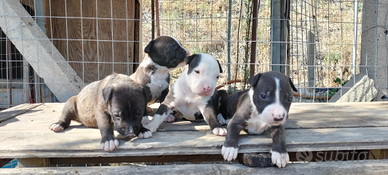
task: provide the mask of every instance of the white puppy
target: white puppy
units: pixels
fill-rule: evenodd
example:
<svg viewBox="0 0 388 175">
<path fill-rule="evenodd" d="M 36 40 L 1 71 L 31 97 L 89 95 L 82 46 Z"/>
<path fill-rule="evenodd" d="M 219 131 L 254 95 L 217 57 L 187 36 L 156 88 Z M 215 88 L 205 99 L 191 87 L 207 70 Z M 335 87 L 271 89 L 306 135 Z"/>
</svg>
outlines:
<svg viewBox="0 0 388 175">
<path fill-rule="evenodd" d="M 173 87 L 169 92 L 164 101 L 160 106 L 152 120 L 149 124 L 144 127 L 150 129 L 150 131 L 155 132 L 162 122 L 167 119 L 167 121 L 174 121 L 175 117 L 169 114 L 174 110 L 179 111 L 186 119 L 191 120 L 204 119 L 210 127 L 214 135 L 226 135 L 226 129 L 222 128 L 217 118 L 215 109 L 212 104 L 211 97 L 214 93 L 216 84 L 222 70 L 218 61 L 210 55 L 206 54 L 195 54 L 185 58 L 186 65 L 185 69 L 180 78 L 176 82 Z"/>
</svg>

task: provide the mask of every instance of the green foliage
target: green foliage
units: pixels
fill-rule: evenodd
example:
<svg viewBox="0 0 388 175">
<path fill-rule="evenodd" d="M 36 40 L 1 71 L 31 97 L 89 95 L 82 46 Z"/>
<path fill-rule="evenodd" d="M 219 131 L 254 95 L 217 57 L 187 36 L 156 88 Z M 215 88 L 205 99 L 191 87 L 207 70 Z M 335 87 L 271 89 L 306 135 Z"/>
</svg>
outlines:
<svg viewBox="0 0 388 175">
<path fill-rule="evenodd" d="M 341 55 L 342 54 L 338 54 L 330 53 L 329 55 L 325 56 L 324 61 L 325 65 L 331 65 L 332 63 L 334 64 L 338 63 L 339 59 L 340 61 Z"/>
<path fill-rule="evenodd" d="M 339 85 L 344 86 L 347 82 L 349 80 L 344 81 L 344 79 L 337 78 L 334 80 L 332 81 L 338 84 L 336 85 Z M 329 91 L 328 94 L 329 96 L 333 96 L 338 90 L 339 89 L 333 89 Z"/>
<path fill-rule="evenodd" d="M 193 54 L 206 53 L 204 48 L 202 47 L 193 47 L 189 49 L 190 53 Z"/>
<path fill-rule="evenodd" d="M 344 86 L 347 82 L 349 80 L 344 81 L 344 79 L 337 78 L 334 80 L 332 81 L 336 83 L 339 85 Z"/>
<path fill-rule="evenodd" d="M 333 89 L 328 92 L 328 96 L 332 96 L 339 90 L 337 89 Z"/>
</svg>

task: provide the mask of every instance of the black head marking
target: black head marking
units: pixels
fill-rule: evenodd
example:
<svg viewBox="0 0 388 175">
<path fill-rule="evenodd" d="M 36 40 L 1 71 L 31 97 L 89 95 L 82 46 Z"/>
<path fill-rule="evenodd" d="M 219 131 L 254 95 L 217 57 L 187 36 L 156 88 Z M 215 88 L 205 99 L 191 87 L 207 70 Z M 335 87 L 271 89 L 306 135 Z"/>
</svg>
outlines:
<svg viewBox="0 0 388 175">
<path fill-rule="evenodd" d="M 256 85 L 259 79 L 262 74 L 260 73 L 248 79 L 249 84 L 253 87 Z"/>
<path fill-rule="evenodd" d="M 194 69 L 194 68 L 198 66 L 201 61 L 201 55 L 199 54 L 194 54 L 190 56 L 185 59 L 186 64 L 190 65 L 188 66 L 189 68 L 187 73 L 190 74 Z"/>
<path fill-rule="evenodd" d="M 187 52 L 179 42 L 173 38 L 168 36 L 161 36 L 151 41 L 146 47 L 144 51 L 144 52 L 149 53 L 148 54 L 152 60 L 152 61 L 161 66 L 164 66 L 168 68 L 174 68 L 178 66 L 187 56 Z"/>
<path fill-rule="evenodd" d="M 186 64 L 190 64 L 190 63 L 193 59 L 195 57 L 200 56 L 198 54 L 194 54 L 192 55 L 191 55 L 185 58 L 184 60 Z"/>
<path fill-rule="evenodd" d="M 155 41 L 156 40 L 152 40 L 146 47 L 144 50 L 145 53 L 150 53 Z"/>
</svg>

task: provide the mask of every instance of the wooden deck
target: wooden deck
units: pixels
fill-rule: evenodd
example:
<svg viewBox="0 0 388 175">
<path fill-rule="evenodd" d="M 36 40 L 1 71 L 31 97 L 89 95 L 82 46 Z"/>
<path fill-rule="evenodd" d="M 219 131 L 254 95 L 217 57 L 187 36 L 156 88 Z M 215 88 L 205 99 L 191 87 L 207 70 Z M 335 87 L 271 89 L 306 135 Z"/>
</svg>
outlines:
<svg viewBox="0 0 388 175">
<path fill-rule="evenodd" d="M 101 137 L 98 128 L 87 128 L 74 121 L 65 132 L 55 133 L 48 129 L 49 125 L 57 120 L 61 113 L 64 103 L 46 103 L 33 105 L 21 105 L 0 113 L 0 117 L 5 116 L 12 116 L 0 123 L 0 159 L 6 160 L 16 158 L 26 167 L 31 166 L 48 166 L 52 164 L 74 163 L 72 164 L 135 162 L 169 162 L 182 161 L 186 162 L 217 161 L 222 161 L 221 148 L 225 138 L 221 136 L 215 136 L 210 133 L 209 128 L 204 122 L 197 122 L 181 121 L 170 124 L 164 123 L 159 130 L 151 139 L 120 139 L 120 146 L 116 151 L 106 152 L 100 149 L 99 145 Z M 349 151 L 366 152 L 362 160 L 369 158 L 386 159 L 388 144 L 388 102 L 372 102 L 370 103 L 293 103 L 290 110 L 289 118 L 286 128 L 286 144 L 292 160 L 298 159 L 294 155 L 301 150 L 307 150 L 315 153 L 321 151 Z M 272 141 L 269 134 L 257 135 L 248 135 L 241 133 L 239 153 L 269 153 Z"/>
</svg>

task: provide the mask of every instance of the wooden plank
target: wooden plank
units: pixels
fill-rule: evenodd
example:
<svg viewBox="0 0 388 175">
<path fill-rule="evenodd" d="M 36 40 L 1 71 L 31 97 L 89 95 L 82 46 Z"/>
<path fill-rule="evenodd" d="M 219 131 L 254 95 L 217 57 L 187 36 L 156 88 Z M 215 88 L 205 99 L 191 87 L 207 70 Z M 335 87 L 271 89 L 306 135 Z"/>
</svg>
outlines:
<svg viewBox="0 0 388 175">
<path fill-rule="evenodd" d="M 336 162 L 321 162 L 299 163 L 288 164 L 285 168 L 270 167 L 266 168 L 253 168 L 238 164 L 193 164 L 171 165 L 139 165 L 117 166 L 68 167 L 57 167 L 35 168 L 23 168 L 1 169 L 0 174 L 77 174 L 118 174 L 116 175 L 125 174 L 148 174 L 152 175 L 165 174 L 177 175 L 184 174 L 202 174 L 206 175 L 221 174 L 237 175 L 244 174 L 283 174 L 287 175 L 292 174 L 313 174 L 317 175 L 340 174 L 362 175 L 367 174 L 383 175 L 387 174 L 388 160 L 369 160 L 365 161 L 354 161 L 348 162 L 344 161 Z"/>
<path fill-rule="evenodd" d="M 7 121 L 0 124 L 0 134 L 3 138 L 0 141 L 0 158 L 60 157 L 104 157 L 172 155 L 218 154 L 225 139 L 224 137 L 219 136 L 215 136 L 208 131 L 180 131 L 158 132 L 154 134 L 153 138 L 147 139 L 134 139 L 130 140 L 124 139 L 119 140 L 120 146 L 116 151 L 110 152 L 105 152 L 100 149 L 99 145 L 101 136 L 98 129 L 74 125 L 64 132 L 56 133 L 49 130 L 48 127 L 51 122 L 56 120 L 56 118 L 36 118 L 33 112 L 22 115 L 16 118 L 18 122 Z M 295 152 L 302 148 L 308 148 L 312 151 L 341 150 L 376 149 L 385 149 L 388 145 L 388 140 L 385 135 L 388 131 L 388 127 L 366 127 L 364 128 L 342 128 L 320 129 L 294 129 L 286 130 L 287 148 L 290 152 Z M 270 152 L 272 142 L 269 134 L 257 135 L 243 135 L 240 138 L 240 153 L 263 152 Z M 29 125 L 20 125 L 23 118 L 30 120 Z M 53 113 L 53 111 L 44 110 L 44 112 Z M 19 130 L 22 126 L 23 130 Z"/>
<path fill-rule="evenodd" d="M 311 128 L 344 128 L 359 127 L 388 126 L 387 114 L 388 104 L 387 102 L 371 102 L 367 103 L 293 103 L 290 109 L 289 118 L 286 125 L 286 129 L 295 129 L 302 128 L 306 129 Z M 159 129 L 161 131 L 166 131 L 173 130 L 177 131 L 182 130 L 209 130 L 210 128 L 203 122 L 180 121 L 171 124 L 163 123 Z M 154 104 L 151 108 L 157 109 L 158 104 Z"/>
<path fill-rule="evenodd" d="M 388 122 L 386 112 L 387 107 L 388 109 L 388 102 L 374 102 L 372 103 L 323 103 L 293 103 L 290 110 L 289 119 L 286 128 L 289 129 L 296 129 L 301 128 L 305 129 L 314 128 L 338 128 L 367 127 L 379 126 L 381 127 L 388 126 Z M 180 122 L 168 123 L 163 123 L 158 131 L 192 131 L 199 130 L 208 131 L 209 129 L 205 122 L 201 122 L 179 121 Z M 52 123 L 59 118 L 63 107 L 64 103 L 47 103 L 40 109 L 56 111 L 47 116 L 47 113 L 34 113 L 39 118 L 44 118 L 43 122 L 49 117 Z M 153 104 L 152 108 L 156 109 L 159 104 Z M 30 122 L 22 120 L 18 122 Z M 8 111 L 13 109 L 9 109 Z"/>
<path fill-rule="evenodd" d="M 17 116 L 25 113 L 43 104 L 20 104 L 20 105 L 10 108 L 0 111 L 0 123 L 6 120 L 13 118 Z"/>
<path fill-rule="evenodd" d="M 38 157 L 59 158 L 94 157 L 108 157 L 180 155 L 213 154 L 215 155 L 220 154 L 220 150 L 225 138 L 220 136 L 215 136 L 205 129 L 197 131 L 175 131 L 167 130 L 163 132 L 158 132 L 154 134 L 153 138 L 147 139 L 120 139 L 120 147 L 116 150 L 112 152 L 106 152 L 101 150 L 99 146 L 101 137 L 98 129 L 94 128 L 87 128 L 75 122 L 71 124 L 70 128 L 63 132 L 55 133 L 48 129 L 49 125 L 58 120 L 64 103 L 47 103 L 13 119 L 0 123 L 0 134 L 2 138 L 0 141 L 0 158 L 34 158 Z M 329 109 L 337 109 L 340 115 L 345 115 L 350 110 L 366 110 L 356 114 L 349 112 L 346 119 L 349 120 L 355 115 L 364 115 L 366 118 L 356 124 L 363 126 L 363 122 L 372 122 L 377 119 L 383 126 L 386 120 L 381 113 L 380 108 L 385 108 L 386 103 L 344 104 L 340 106 L 337 104 L 293 104 L 292 108 L 304 107 L 296 111 L 301 115 L 295 115 L 295 123 L 300 127 L 286 129 L 287 149 L 291 152 L 295 152 L 302 148 L 308 148 L 312 151 L 386 149 L 388 145 L 388 139 L 386 135 L 388 128 L 384 126 L 378 127 L 360 127 L 356 126 L 340 128 L 339 127 L 325 128 L 320 127 L 305 129 L 312 125 L 307 122 L 312 122 L 314 126 L 320 124 L 325 125 L 325 117 L 314 119 L 314 116 L 307 117 L 314 114 L 320 115 Z M 247 135 L 243 133 L 240 140 L 240 153 L 265 152 L 269 152 L 272 141 L 268 133 L 261 135 Z M 336 112 L 325 113 L 332 116 Z M 184 128 L 185 124 L 180 127 Z"/>
<path fill-rule="evenodd" d="M 0 3 L 0 9 L 4 9 L 3 13 L 0 17 L 0 26 L 5 33 L 27 61 L 28 61 L 40 77 L 42 77 L 49 88 L 56 96 L 59 101 L 64 102 L 72 96 L 77 94 L 83 88 L 83 81 L 82 81 L 60 53 L 50 41 L 45 34 L 36 23 L 34 19 L 28 14 L 19 1 L 9 0 L 5 0 Z"/>
<path fill-rule="evenodd" d="M 388 126 L 387 114 L 388 104 L 387 102 L 360 102 L 356 103 L 293 103 L 290 109 L 289 120 L 287 124 L 287 128 L 329 128 L 352 127 L 363 127 L 384 126 Z"/>
<path fill-rule="evenodd" d="M 104 157 L 82 158 L 50 158 L 50 163 L 53 164 L 90 164 L 111 163 L 134 162 L 157 162 L 161 163 L 168 162 L 204 162 L 204 161 L 208 162 L 212 162 L 219 161 L 223 162 L 224 160 L 221 154 L 216 154 L 218 155 L 176 155 L 164 156 L 166 155 L 160 156 L 143 156 L 121 157 Z"/>
</svg>

